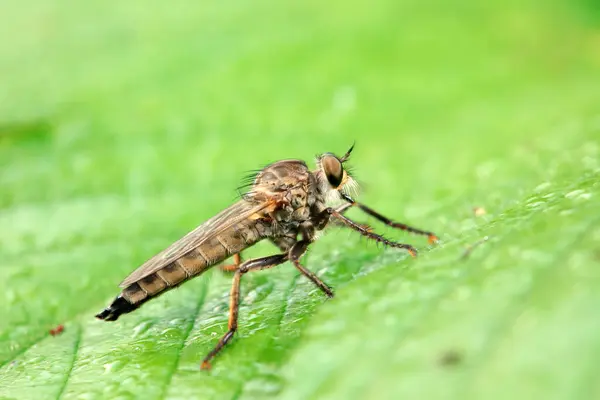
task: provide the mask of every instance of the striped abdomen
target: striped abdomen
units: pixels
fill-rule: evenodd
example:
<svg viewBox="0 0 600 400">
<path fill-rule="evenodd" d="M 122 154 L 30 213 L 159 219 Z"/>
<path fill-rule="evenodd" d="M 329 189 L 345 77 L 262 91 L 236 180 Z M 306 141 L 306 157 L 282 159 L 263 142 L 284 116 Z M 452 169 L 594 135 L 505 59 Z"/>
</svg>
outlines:
<svg viewBox="0 0 600 400">
<path fill-rule="evenodd" d="M 172 263 L 166 265 L 159 270 L 138 280 L 124 288 L 119 296 L 114 300 L 110 306 L 96 316 L 97 318 L 112 321 L 116 320 L 121 314 L 131 312 L 147 301 L 181 284 L 187 280 L 201 274 L 216 264 L 241 251 L 255 244 L 266 236 L 269 227 L 259 220 L 248 220 L 237 224 L 216 235 L 211 236 L 200 245 Z"/>
</svg>

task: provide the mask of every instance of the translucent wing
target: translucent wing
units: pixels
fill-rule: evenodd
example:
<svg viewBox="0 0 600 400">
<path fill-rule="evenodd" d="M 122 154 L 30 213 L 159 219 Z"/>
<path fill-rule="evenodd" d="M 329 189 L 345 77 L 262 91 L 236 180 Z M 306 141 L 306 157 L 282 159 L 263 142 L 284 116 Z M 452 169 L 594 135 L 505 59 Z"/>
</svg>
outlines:
<svg viewBox="0 0 600 400">
<path fill-rule="evenodd" d="M 165 266 L 177 260 L 204 242 L 239 222 L 244 220 L 262 211 L 273 204 L 272 202 L 264 202 L 258 203 L 245 200 L 240 200 L 196 228 L 164 250 L 147 261 L 128 276 L 120 285 L 120 287 L 126 287 L 138 281 L 143 278 L 156 272 Z"/>
</svg>

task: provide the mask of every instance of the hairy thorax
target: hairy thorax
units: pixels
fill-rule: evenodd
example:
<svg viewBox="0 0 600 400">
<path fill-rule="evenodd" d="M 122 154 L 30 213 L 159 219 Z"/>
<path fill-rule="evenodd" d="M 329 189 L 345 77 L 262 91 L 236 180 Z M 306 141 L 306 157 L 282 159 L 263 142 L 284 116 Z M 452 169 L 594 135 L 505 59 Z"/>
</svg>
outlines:
<svg viewBox="0 0 600 400">
<path fill-rule="evenodd" d="M 251 194 L 254 201 L 274 201 L 274 207 L 267 211 L 265 217 L 271 222 L 272 234 L 276 238 L 272 241 L 281 248 L 287 248 L 286 243 L 293 243 L 299 234 L 313 236 L 315 228 L 314 216 L 318 214 L 325 208 L 324 199 L 315 176 L 302 160 L 283 160 L 267 166 L 256 176 Z"/>
</svg>

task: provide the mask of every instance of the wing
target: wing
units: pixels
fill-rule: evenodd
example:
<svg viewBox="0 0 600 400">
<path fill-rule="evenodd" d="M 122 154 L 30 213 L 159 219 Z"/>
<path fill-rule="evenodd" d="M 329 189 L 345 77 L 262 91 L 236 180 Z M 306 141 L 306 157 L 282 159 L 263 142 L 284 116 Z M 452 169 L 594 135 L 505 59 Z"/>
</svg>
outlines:
<svg viewBox="0 0 600 400">
<path fill-rule="evenodd" d="M 199 226 L 158 254 L 148 260 L 128 276 L 120 285 L 120 287 L 126 287 L 149 275 L 153 274 L 167 265 L 175 261 L 203 243 L 208 239 L 219 234 L 237 223 L 251 217 L 255 218 L 254 214 L 259 213 L 265 209 L 272 206 L 274 202 L 262 202 L 260 203 L 252 202 L 242 199 Z"/>
</svg>

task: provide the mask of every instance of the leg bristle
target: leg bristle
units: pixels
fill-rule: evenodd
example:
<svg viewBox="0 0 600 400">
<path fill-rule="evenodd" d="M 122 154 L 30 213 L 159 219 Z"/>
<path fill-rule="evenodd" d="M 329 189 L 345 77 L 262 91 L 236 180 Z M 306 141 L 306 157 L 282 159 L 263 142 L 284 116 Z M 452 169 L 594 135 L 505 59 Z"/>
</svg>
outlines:
<svg viewBox="0 0 600 400">
<path fill-rule="evenodd" d="M 122 313 L 123 314 L 128 313 L 136 309 L 140 305 L 134 305 L 130 303 L 121 296 L 119 294 L 115 299 L 110 306 L 106 308 L 101 312 L 96 315 L 96 318 L 107 321 L 116 321 Z"/>
</svg>

